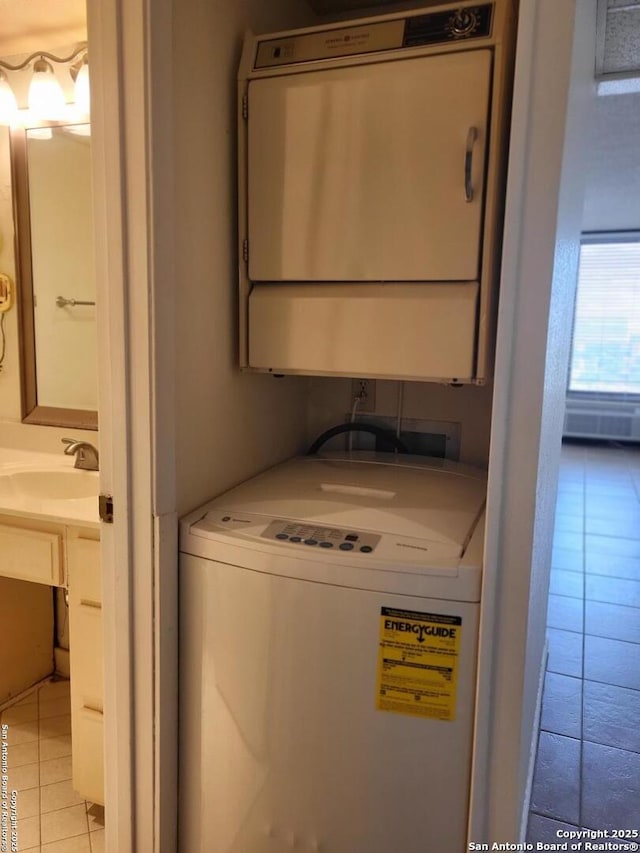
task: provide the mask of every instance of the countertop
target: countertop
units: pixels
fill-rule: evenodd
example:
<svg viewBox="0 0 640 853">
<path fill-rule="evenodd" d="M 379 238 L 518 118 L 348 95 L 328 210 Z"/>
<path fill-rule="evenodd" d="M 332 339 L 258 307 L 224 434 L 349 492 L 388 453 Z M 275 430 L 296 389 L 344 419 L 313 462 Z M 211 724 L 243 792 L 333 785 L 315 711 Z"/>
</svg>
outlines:
<svg viewBox="0 0 640 853">
<path fill-rule="evenodd" d="M 74 472 L 74 458 L 64 456 L 62 452 L 54 454 L 11 449 L 0 447 L 0 515 L 25 517 L 68 525 L 77 525 L 99 528 L 98 501 L 98 473 L 91 472 L 89 476 L 96 477 L 96 494 L 89 497 L 73 498 L 43 498 L 25 494 L 12 484 L 11 475 L 23 472 Z M 89 472 L 77 472 L 86 477 Z"/>
</svg>

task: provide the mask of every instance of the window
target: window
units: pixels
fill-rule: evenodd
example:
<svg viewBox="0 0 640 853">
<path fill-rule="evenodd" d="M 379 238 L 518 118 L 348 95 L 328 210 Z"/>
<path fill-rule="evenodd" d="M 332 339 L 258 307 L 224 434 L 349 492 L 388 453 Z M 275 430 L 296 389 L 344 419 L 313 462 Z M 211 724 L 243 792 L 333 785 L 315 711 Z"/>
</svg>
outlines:
<svg viewBox="0 0 640 853">
<path fill-rule="evenodd" d="M 608 395 L 619 397 L 640 396 L 640 233 L 594 235 L 584 238 L 581 248 L 569 382 L 569 393 Z"/>
</svg>

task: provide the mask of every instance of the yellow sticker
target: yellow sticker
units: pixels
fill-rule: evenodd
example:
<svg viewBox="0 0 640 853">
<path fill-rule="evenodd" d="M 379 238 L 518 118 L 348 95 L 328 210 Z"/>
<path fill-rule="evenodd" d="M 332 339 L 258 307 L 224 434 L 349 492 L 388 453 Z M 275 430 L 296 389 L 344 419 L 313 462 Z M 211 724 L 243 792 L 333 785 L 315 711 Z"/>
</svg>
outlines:
<svg viewBox="0 0 640 853">
<path fill-rule="evenodd" d="M 456 688 L 462 626 L 461 617 L 402 610 L 382 607 L 381 612 L 377 689 L 377 709 L 451 721 L 455 718 Z"/>
</svg>

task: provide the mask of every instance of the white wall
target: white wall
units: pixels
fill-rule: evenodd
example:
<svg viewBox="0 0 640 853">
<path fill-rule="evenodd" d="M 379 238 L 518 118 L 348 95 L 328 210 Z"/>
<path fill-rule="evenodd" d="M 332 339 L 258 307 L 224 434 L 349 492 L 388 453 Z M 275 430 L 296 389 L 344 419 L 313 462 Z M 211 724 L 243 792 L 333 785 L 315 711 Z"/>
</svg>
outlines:
<svg viewBox="0 0 640 853">
<path fill-rule="evenodd" d="M 587 183 L 583 216 L 583 231 L 640 229 L 640 94 L 598 96 L 594 110 L 594 133 L 586 165 Z"/>
<path fill-rule="evenodd" d="M 546 607 L 568 355 L 584 186 L 584 157 L 590 128 L 587 120 L 594 93 L 595 0 L 523 0 L 521 14 L 507 202 L 490 465 L 477 724 L 478 746 L 474 776 L 474 840 L 518 841 L 535 737 L 535 714 L 544 656 Z"/>
<path fill-rule="evenodd" d="M 174 93 L 175 242 L 176 334 L 177 508 L 180 513 L 295 452 L 303 445 L 305 379 L 242 374 L 237 367 L 236 156 L 236 77 L 243 33 L 248 27 L 257 32 L 303 25 L 314 20 L 303 0 L 283 0 L 267 3 L 257 0 L 230 3 L 198 0 L 184 0 L 173 7 Z"/>
<path fill-rule="evenodd" d="M 44 45 L 65 44 L 74 41 L 86 40 L 86 0 L 56 0 L 55 4 L 48 0 L 31 0 L 27 3 L 19 2 L 8 2 L 2 2 L 2 29 L 0 33 L 0 56 L 21 53 L 29 53 L 44 49 Z"/>
</svg>

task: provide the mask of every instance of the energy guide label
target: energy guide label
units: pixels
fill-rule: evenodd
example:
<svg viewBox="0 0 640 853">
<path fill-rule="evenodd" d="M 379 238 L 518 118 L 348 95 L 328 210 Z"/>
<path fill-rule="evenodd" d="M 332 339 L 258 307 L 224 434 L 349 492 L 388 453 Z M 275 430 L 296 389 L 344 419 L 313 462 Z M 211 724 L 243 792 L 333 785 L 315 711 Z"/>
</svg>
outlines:
<svg viewBox="0 0 640 853">
<path fill-rule="evenodd" d="M 382 607 L 380 619 L 380 637 L 377 678 L 377 710 L 388 711 L 450 721 L 455 717 L 456 692 L 462 625 L 461 617 L 402 610 Z"/>
</svg>

